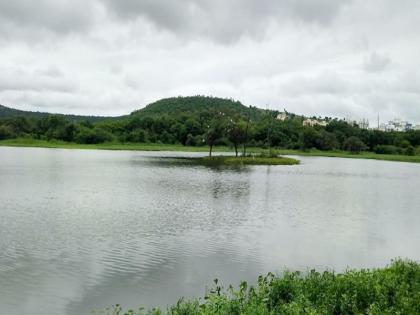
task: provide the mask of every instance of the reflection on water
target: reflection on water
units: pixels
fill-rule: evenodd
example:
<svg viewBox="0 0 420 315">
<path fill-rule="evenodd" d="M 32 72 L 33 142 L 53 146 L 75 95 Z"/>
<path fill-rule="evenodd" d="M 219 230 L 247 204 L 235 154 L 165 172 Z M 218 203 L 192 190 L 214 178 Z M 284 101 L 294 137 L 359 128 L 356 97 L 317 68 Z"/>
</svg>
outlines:
<svg viewBox="0 0 420 315">
<path fill-rule="evenodd" d="M 419 203 L 420 165 L 379 161 L 324 158 L 301 158 L 301 166 L 256 166 L 241 168 L 210 168 L 187 164 L 180 157 L 201 155 L 192 153 L 156 153 L 0 148 L 0 309 L 7 314 L 87 314 L 93 309 L 103 309 L 113 303 L 121 303 L 129 307 L 173 304 L 179 296 L 198 296 L 217 277 L 227 284 L 238 284 L 240 280 L 255 280 L 259 274 L 283 269 L 334 268 L 383 266 L 396 256 L 419 259 L 420 224 Z"/>
</svg>

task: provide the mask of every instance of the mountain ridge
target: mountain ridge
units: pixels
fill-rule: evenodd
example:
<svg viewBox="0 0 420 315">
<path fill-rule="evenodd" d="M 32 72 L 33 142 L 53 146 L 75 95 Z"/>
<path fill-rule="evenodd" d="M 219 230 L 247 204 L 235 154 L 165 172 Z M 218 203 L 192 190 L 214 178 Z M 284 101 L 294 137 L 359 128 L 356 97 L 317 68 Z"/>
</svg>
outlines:
<svg viewBox="0 0 420 315">
<path fill-rule="evenodd" d="M 88 121 L 93 122 L 102 120 L 117 119 L 123 118 L 125 116 L 106 116 L 84 115 L 78 115 L 70 114 L 54 113 L 35 111 L 29 111 L 16 109 L 11 107 L 0 104 L 0 119 L 9 118 L 23 117 L 32 118 L 40 118 L 47 117 L 53 115 L 62 116 L 70 120 L 77 121 Z"/>
</svg>

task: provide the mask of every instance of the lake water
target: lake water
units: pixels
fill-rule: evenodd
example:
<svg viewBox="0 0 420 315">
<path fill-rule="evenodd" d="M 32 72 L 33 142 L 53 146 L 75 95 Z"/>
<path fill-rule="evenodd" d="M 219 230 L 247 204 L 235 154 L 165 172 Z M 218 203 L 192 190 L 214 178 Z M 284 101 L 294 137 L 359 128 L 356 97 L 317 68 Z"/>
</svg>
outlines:
<svg viewBox="0 0 420 315">
<path fill-rule="evenodd" d="M 160 305 L 176 302 L 179 296 L 202 296 L 215 277 L 224 283 L 238 285 L 240 280 L 254 281 L 258 275 L 271 271 L 278 272 L 287 268 L 300 270 L 333 268 L 340 271 L 348 267 L 381 267 L 397 256 L 420 260 L 420 164 L 367 160 L 309 157 L 300 157 L 301 166 L 256 166 L 243 168 L 218 169 L 187 165 L 174 157 L 200 155 L 181 153 L 6 148 L 0 149 L 0 314 L 89 314 L 92 309 L 100 310 L 118 302 L 128 307 Z"/>
</svg>

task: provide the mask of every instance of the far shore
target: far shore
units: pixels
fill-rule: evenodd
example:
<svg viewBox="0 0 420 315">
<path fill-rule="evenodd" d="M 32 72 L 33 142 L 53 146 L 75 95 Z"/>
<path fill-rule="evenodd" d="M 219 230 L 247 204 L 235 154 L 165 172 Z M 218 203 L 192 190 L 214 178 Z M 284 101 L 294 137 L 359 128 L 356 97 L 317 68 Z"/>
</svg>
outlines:
<svg viewBox="0 0 420 315">
<path fill-rule="evenodd" d="M 167 151 L 190 152 L 208 152 L 208 146 L 186 146 L 179 144 L 138 143 L 113 143 L 91 144 L 83 144 L 71 143 L 60 141 L 51 141 L 23 138 L 18 139 L 0 140 L 0 146 L 7 147 L 30 147 L 49 148 L 72 149 L 85 149 L 108 150 L 146 151 Z M 282 149 L 272 149 L 273 153 L 281 155 L 311 156 L 326 157 L 369 159 L 404 162 L 420 163 L 420 156 L 396 155 L 377 154 L 372 152 L 362 152 L 358 154 L 354 154 L 343 151 L 326 151 L 312 150 L 306 151 Z M 267 149 L 255 147 L 248 147 L 246 153 L 268 153 Z M 225 146 L 215 146 L 213 152 L 233 152 L 232 148 Z"/>
</svg>

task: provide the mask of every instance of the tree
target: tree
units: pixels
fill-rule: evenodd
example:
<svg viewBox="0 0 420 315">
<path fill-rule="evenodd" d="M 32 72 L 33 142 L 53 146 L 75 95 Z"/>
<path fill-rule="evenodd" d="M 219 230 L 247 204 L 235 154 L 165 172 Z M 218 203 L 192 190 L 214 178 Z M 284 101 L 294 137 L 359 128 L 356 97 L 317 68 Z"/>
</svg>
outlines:
<svg viewBox="0 0 420 315">
<path fill-rule="evenodd" d="M 245 134 L 245 138 L 243 144 L 243 156 L 247 155 L 246 154 L 246 147 L 250 137 L 249 134 L 250 134 L 250 130 L 251 112 L 251 106 L 249 106 L 247 113 L 246 123 Z"/>
<path fill-rule="evenodd" d="M 113 139 L 112 134 L 111 134 L 105 130 L 99 127 L 95 127 L 92 129 L 84 127 L 81 127 L 78 131 L 78 132 L 75 138 L 78 143 L 90 144 L 94 144 L 101 143 L 114 140 Z"/>
<path fill-rule="evenodd" d="M 235 151 L 236 158 L 238 155 L 238 148 L 241 144 L 245 142 L 246 138 L 247 128 L 247 123 L 244 121 L 240 119 L 236 119 L 236 120 L 231 119 L 229 122 L 227 129 L 228 140 L 233 144 Z"/>
<path fill-rule="evenodd" d="M 0 140 L 9 139 L 7 138 L 12 138 L 16 135 L 14 135 L 12 129 L 8 126 L 1 126 L 0 124 Z"/>
<path fill-rule="evenodd" d="M 367 149 L 366 145 L 357 137 L 355 136 L 351 136 L 344 141 L 343 145 L 344 149 L 351 152 L 352 153 L 359 153 L 362 151 Z"/>
<path fill-rule="evenodd" d="M 221 139 L 224 134 L 226 128 L 225 126 L 224 119 L 222 114 L 219 115 L 211 123 L 208 127 L 208 129 L 206 133 L 206 141 L 209 146 L 209 155 L 211 158 L 212 154 L 213 146 Z"/>
<path fill-rule="evenodd" d="M 130 142 L 141 143 L 145 143 L 146 141 L 147 136 L 145 131 L 142 129 L 139 128 L 132 131 L 128 134 L 127 139 Z"/>
<path fill-rule="evenodd" d="M 301 145 L 302 149 L 307 150 L 313 148 L 318 148 L 318 146 L 320 135 L 318 131 L 312 127 L 305 127 L 302 132 L 301 137 Z"/>
<path fill-rule="evenodd" d="M 323 129 L 320 133 L 320 136 L 318 140 L 318 144 L 320 149 L 323 150 L 333 150 L 337 148 L 338 148 L 339 144 L 334 133 L 331 133 L 324 130 Z"/>
</svg>

